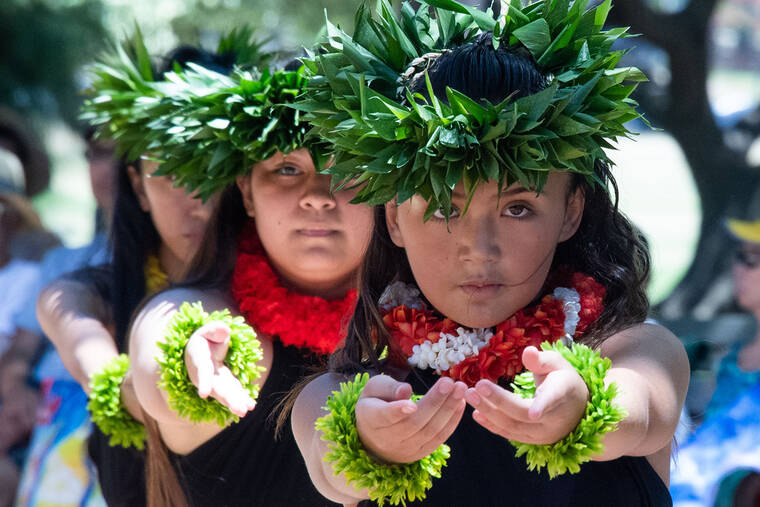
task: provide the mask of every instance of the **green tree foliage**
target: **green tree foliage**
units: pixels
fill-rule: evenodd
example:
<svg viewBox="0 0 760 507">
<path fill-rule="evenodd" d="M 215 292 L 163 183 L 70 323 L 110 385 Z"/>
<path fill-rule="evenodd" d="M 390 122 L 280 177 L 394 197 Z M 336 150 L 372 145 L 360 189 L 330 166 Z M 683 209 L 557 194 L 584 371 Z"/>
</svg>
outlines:
<svg viewBox="0 0 760 507">
<path fill-rule="evenodd" d="M 64 2 L 52 0 L 4 0 L 0 5 L 0 103 L 26 113 L 36 112 L 46 116 L 59 116 L 72 123 L 75 119 L 81 99 L 78 95 L 81 65 L 93 59 L 101 46 L 105 36 L 103 24 L 103 6 L 99 0 L 69 0 Z"/>
</svg>

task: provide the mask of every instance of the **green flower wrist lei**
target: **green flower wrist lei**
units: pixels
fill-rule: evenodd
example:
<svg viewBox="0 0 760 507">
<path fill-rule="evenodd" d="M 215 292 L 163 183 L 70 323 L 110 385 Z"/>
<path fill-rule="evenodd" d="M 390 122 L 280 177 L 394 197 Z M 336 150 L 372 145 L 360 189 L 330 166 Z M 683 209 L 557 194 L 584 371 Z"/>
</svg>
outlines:
<svg viewBox="0 0 760 507">
<path fill-rule="evenodd" d="M 322 439 L 331 443 L 325 461 L 331 463 L 335 475 L 343 473 L 349 484 L 353 483 L 357 490 L 368 489 L 370 499 L 382 506 L 386 501 L 393 505 L 406 505 L 406 501 L 412 501 L 425 498 L 425 493 L 432 485 L 432 477 L 440 478 L 441 470 L 450 454 L 449 446 L 441 445 L 429 455 L 416 462 L 403 464 L 379 464 L 370 457 L 363 447 L 356 428 L 355 407 L 362 390 L 369 379 L 369 374 L 358 374 L 353 381 L 340 383 L 340 391 L 334 391 L 327 400 L 325 408 L 331 412 L 316 421 L 315 428 L 323 432 Z"/>
<path fill-rule="evenodd" d="M 92 375 L 90 386 L 91 390 L 87 407 L 90 412 L 92 420 L 104 434 L 109 435 L 109 446 L 119 445 L 126 448 L 133 446 L 140 450 L 144 449 L 145 435 L 145 427 L 131 415 L 122 404 L 120 396 L 121 385 L 129 369 L 129 357 L 124 353 L 106 363 L 100 371 Z"/>
<path fill-rule="evenodd" d="M 158 385 L 167 392 L 169 405 L 178 415 L 193 422 L 207 422 L 214 421 L 222 427 L 232 422 L 237 422 L 239 418 L 218 401 L 210 397 L 206 399 L 199 397 L 197 388 L 192 382 L 188 374 L 185 362 L 185 348 L 192 334 L 203 325 L 213 321 L 220 321 L 228 325 L 231 331 L 229 347 L 225 360 L 226 365 L 245 388 L 253 399 L 257 399 L 259 388 L 254 382 L 265 368 L 256 365 L 263 358 L 263 352 L 252 328 L 245 323 L 243 317 L 232 317 L 227 309 L 209 314 L 204 311 L 201 303 L 197 302 L 193 304 L 183 303 L 171 321 L 164 343 L 158 344 L 163 353 L 157 360 L 161 371 L 161 375 Z"/>
<path fill-rule="evenodd" d="M 562 439 L 554 443 L 542 445 L 521 443 L 509 440 L 516 448 L 516 457 L 525 456 L 530 470 L 540 470 L 546 466 L 550 479 L 567 472 L 578 473 L 581 464 L 590 461 L 592 455 L 600 455 L 603 451 L 602 436 L 617 429 L 617 424 L 627 415 L 624 409 L 613 403 L 619 389 L 615 383 L 605 386 L 604 378 L 611 364 L 610 358 L 602 358 L 599 353 L 584 345 L 574 343 L 570 349 L 561 342 L 551 344 L 544 342 L 541 347 L 545 351 L 553 350 L 558 352 L 576 369 L 588 387 L 589 398 L 584 416 L 574 430 Z M 514 392 L 525 398 L 532 398 L 536 392 L 532 372 L 524 372 L 516 377 L 512 385 Z"/>
</svg>

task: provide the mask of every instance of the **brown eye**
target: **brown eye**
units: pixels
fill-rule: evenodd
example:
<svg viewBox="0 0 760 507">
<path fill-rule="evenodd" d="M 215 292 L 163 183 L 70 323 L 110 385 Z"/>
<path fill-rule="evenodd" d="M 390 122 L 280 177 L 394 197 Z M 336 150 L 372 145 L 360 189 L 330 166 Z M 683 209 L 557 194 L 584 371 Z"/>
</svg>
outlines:
<svg viewBox="0 0 760 507">
<path fill-rule="evenodd" d="M 294 166 L 282 166 L 276 170 L 277 175 L 290 176 L 296 176 L 302 174 L 302 171 L 298 168 Z"/>
<path fill-rule="evenodd" d="M 442 208 L 438 210 L 433 213 L 433 217 L 442 220 L 454 218 L 458 217 L 460 214 L 459 209 L 452 205 L 450 211 L 448 218 L 445 216 L 445 212 Z"/>
<path fill-rule="evenodd" d="M 504 212 L 505 215 L 510 217 L 517 218 L 524 218 L 530 213 L 530 209 L 525 206 L 521 205 L 513 205 L 506 208 Z"/>
</svg>

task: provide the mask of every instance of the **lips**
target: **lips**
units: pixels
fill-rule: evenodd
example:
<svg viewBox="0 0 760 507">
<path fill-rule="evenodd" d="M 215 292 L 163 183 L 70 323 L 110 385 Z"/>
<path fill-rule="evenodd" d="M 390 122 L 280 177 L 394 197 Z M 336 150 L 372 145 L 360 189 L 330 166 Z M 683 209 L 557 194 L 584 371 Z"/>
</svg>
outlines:
<svg viewBox="0 0 760 507">
<path fill-rule="evenodd" d="M 477 279 L 475 280 L 471 280 L 464 282 L 459 285 L 460 289 L 469 295 L 474 296 L 492 296 L 498 293 L 505 285 L 499 281 L 491 279 Z"/>
<path fill-rule="evenodd" d="M 314 228 L 308 228 L 306 229 L 299 229 L 298 232 L 300 234 L 307 237 L 313 237 L 317 238 L 322 237 L 327 237 L 337 233 L 338 231 L 334 229 Z"/>
</svg>

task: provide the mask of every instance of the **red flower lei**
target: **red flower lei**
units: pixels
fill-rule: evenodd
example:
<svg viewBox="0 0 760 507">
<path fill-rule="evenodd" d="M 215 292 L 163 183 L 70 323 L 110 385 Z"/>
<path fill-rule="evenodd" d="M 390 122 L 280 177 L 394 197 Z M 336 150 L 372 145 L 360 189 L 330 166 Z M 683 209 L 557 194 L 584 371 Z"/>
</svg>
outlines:
<svg viewBox="0 0 760 507">
<path fill-rule="evenodd" d="M 319 354 L 331 354 L 344 337 L 345 326 L 355 306 L 357 298 L 356 290 L 350 290 L 343 299 L 328 301 L 323 298 L 299 294 L 282 286 L 265 253 L 256 232 L 254 222 L 250 220 L 238 238 L 238 254 L 231 285 L 232 295 L 241 312 L 256 331 L 279 339 L 285 345 L 308 349 Z"/>
<path fill-rule="evenodd" d="M 546 294 L 537 305 L 520 310 L 492 330 L 493 334 L 487 344 L 475 354 L 443 370 L 436 370 L 440 375 L 463 381 L 471 387 L 480 379 L 488 379 L 495 382 L 502 378 L 510 379 L 523 370 L 522 353 L 527 346 L 539 346 L 543 341 L 554 342 L 565 336 L 565 313 L 562 300 Z M 439 318 L 421 302 L 421 310 L 402 305 L 382 311 L 384 321 L 392 337 L 389 353 L 389 359 L 399 365 L 408 366 L 415 345 L 421 345 L 426 341 L 437 343 L 443 334 L 456 335 L 459 324 L 447 318 Z M 579 320 L 572 337 L 579 337 L 601 315 L 606 289 L 592 278 L 581 273 L 573 273 L 564 279 L 570 283 L 553 285 L 573 288 L 578 293 L 580 306 Z"/>
</svg>

